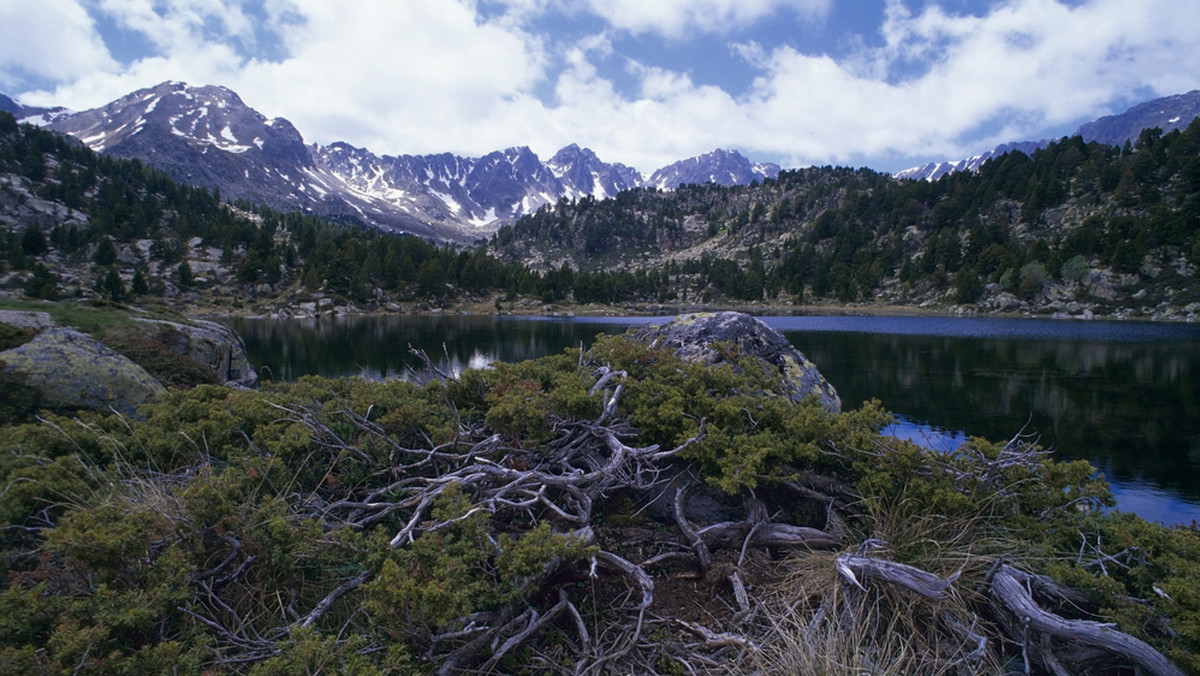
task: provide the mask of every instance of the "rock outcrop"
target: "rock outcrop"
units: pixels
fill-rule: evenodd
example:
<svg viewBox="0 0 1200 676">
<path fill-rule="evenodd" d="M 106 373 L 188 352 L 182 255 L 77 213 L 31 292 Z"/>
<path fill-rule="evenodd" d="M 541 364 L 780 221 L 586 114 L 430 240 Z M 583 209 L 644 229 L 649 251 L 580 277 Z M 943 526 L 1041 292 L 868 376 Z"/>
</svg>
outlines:
<svg viewBox="0 0 1200 676">
<path fill-rule="evenodd" d="M 164 390 L 163 386 L 140 366 L 92 338 L 71 328 L 57 326 L 44 330 L 27 343 L 0 353 L 0 361 L 40 390 L 42 405 L 53 408 L 86 408 L 104 411 L 112 409 L 126 415 L 136 415 L 136 408 Z"/>
<path fill-rule="evenodd" d="M 745 354 L 767 363 L 778 371 L 780 390 L 790 399 L 797 402 L 814 395 L 826 409 L 837 412 L 841 410 L 841 401 L 834 387 L 826 381 L 815 365 L 810 361 L 778 332 L 751 316 L 735 312 L 684 314 L 663 325 L 647 325 L 636 331 L 633 337 L 640 342 L 670 349 L 685 360 L 711 365 L 725 361 L 717 343 L 730 344 Z"/>
<path fill-rule="evenodd" d="M 233 330 L 216 322 L 194 319 L 190 325 L 160 320 L 139 320 L 168 331 L 163 334 L 177 338 L 167 338 L 173 349 L 213 371 L 220 382 L 233 387 L 251 387 L 257 382 L 258 376 L 249 360 L 243 339 Z"/>
</svg>

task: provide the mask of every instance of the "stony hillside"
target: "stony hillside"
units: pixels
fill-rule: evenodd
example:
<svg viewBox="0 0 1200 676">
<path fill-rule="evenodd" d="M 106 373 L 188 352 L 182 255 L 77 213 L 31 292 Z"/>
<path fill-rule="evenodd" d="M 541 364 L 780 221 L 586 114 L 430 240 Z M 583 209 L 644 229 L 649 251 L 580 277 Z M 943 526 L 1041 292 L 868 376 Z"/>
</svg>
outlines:
<svg viewBox="0 0 1200 676">
<path fill-rule="evenodd" d="M 671 301 L 710 302 L 725 299 L 767 303 L 835 302 L 839 304 L 915 305 L 964 313 L 1002 311 L 1087 316 L 1191 317 L 1200 306 L 1195 276 L 1200 257 L 1200 123 L 1166 134 L 1148 129 L 1126 149 L 1070 138 L 1027 154 L 1015 150 L 985 163 L 978 172 L 953 173 L 933 182 L 896 179 L 864 169 L 818 168 L 780 172 L 779 177 L 746 186 L 693 185 L 668 193 L 647 189 L 627 192 L 611 200 L 562 200 L 498 232 L 490 248 L 499 257 L 546 271 L 569 269 L 603 274 L 639 269 L 654 274 Z"/>
</svg>

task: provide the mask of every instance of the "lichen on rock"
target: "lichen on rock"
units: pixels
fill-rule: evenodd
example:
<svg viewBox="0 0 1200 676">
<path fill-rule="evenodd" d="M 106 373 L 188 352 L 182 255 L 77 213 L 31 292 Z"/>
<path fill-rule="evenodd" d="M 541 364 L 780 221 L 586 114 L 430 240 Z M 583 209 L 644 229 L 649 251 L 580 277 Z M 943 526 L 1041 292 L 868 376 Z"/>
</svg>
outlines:
<svg viewBox="0 0 1200 676">
<path fill-rule="evenodd" d="M 256 384 L 258 376 L 250 362 L 243 340 L 235 331 L 219 323 L 205 320 L 193 320 L 188 324 L 159 320 L 137 319 L 170 330 L 181 339 L 171 347 L 183 355 L 212 370 L 220 382 L 236 387 L 251 387 Z"/>
<path fill-rule="evenodd" d="M 735 347 L 742 353 L 770 365 L 778 371 L 780 391 L 790 399 L 797 402 L 815 395 L 824 407 L 835 412 L 841 411 L 841 401 L 835 389 L 811 362 L 781 334 L 750 315 L 736 312 L 684 314 L 664 325 L 646 325 L 634 332 L 634 338 L 642 343 L 673 350 L 681 359 L 711 365 L 723 362 L 721 343 Z"/>
<path fill-rule="evenodd" d="M 40 390 L 42 404 L 51 408 L 86 408 L 105 411 L 112 409 L 126 415 L 135 415 L 137 408 L 164 390 L 163 386 L 140 366 L 87 335 L 67 327 L 52 327 L 43 331 L 26 344 L 0 353 L 0 358 L 11 370 L 24 376 L 27 382 Z"/>
</svg>

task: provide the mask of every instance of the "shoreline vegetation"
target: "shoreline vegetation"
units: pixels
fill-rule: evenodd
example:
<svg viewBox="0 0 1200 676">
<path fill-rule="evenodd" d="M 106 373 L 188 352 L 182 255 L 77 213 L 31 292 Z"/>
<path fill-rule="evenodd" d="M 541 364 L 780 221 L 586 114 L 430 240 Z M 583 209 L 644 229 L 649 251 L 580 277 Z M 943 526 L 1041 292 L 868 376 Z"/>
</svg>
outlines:
<svg viewBox="0 0 1200 676">
<path fill-rule="evenodd" d="M 972 440 L 950 455 L 879 434 L 890 417 L 875 401 L 853 410 L 788 393 L 803 378 L 737 346 L 787 343 L 758 321 L 731 313 L 686 317 L 638 336 L 603 336 L 589 349 L 447 375 L 425 356 L 425 378 L 414 381 L 315 378 L 243 389 L 207 384 L 170 388 L 134 416 L 88 411 L 45 413 L 34 423 L 6 427 L 8 453 L 0 460 L 1 514 L 0 661 L 24 672 L 214 670 L 243 674 L 365 673 L 763 673 L 900 674 L 1015 673 L 1200 674 L 1200 530 L 1168 527 L 1100 509 L 1113 501 L 1107 486 L 1089 463 L 1055 461 L 1031 439 Z M 671 330 L 709 338 L 694 343 Z"/>
<path fill-rule="evenodd" d="M 668 317 L 692 313 L 733 311 L 758 316 L 903 316 L 1033 318 L 1087 321 L 1091 320 L 1193 322 L 1197 320 L 1196 308 L 1184 307 L 1154 312 L 1124 311 L 1109 315 L 1093 314 L 1070 314 L 1053 312 L 982 310 L 967 306 L 924 306 L 858 302 L 795 303 L 749 302 L 674 303 L 651 301 L 606 304 L 559 301 L 548 303 L 534 297 L 512 297 L 504 293 L 495 293 L 483 298 L 458 299 L 443 303 L 424 301 L 391 301 L 382 307 L 360 306 L 352 302 L 319 294 L 301 302 L 281 303 L 271 299 L 191 304 L 184 305 L 187 315 L 208 318 L 231 317 L 279 319 L 342 316 L 367 316 L 397 314 L 430 316 L 447 315 L 543 316 L 552 317 Z"/>
</svg>

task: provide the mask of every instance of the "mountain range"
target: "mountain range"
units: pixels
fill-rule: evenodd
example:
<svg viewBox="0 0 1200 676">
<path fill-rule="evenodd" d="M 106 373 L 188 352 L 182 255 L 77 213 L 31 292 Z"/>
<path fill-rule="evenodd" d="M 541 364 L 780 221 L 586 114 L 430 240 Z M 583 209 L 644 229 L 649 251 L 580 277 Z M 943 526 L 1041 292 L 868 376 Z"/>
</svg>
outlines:
<svg viewBox="0 0 1200 676">
<path fill-rule="evenodd" d="M 1164 133 L 1187 127 L 1193 119 L 1200 116 L 1200 89 L 1186 93 L 1156 99 L 1134 106 L 1122 114 L 1103 117 L 1080 126 L 1073 135 L 1081 136 L 1085 142 L 1098 142 L 1103 144 L 1121 146 L 1127 141 L 1135 141 L 1143 129 L 1159 127 Z M 1019 151 L 1027 154 L 1051 144 L 1050 138 L 1038 141 L 1028 141 L 1004 143 L 989 151 L 969 158 L 953 161 L 932 162 L 898 172 L 894 175 L 898 178 L 935 180 L 948 173 L 967 170 L 976 171 L 988 160 L 999 157 L 1008 152 Z"/>
<path fill-rule="evenodd" d="M 345 143 L 306 144 L 300 132 L 285 118 L 270 119 L 245 104 L 236 93 L 224 87 L 168 82 L 138 90 L 97 109 L 73 113 L 61 108 L 30 108 L 7 97 L 0 98 L 0 108 L 13 113 L 18 119 L 76 137 L 97 152 L 117 157 L 138 159 L 167 172 L 177 181 L 219 189 L 225 198 L 242 198 L 284 210 L 301 210 L 335 220 L 361 221 L 386 230 L 406 232 L 442 240 L 462 241 L 490 235 L 502 225 L 560 199 L 592 196 L 601 199 L 638 186 L 670 189 L 682 183 L 744 184 L 777 175 L 779 165 L 752 163 L 736 151 L 720 149 L 658 169 L 649 176 L 620 163 L 605 163 L 590 149 L 568 144 L 544 162 L 527 146 L 499 150 L 477 158 L 449 154 L 388 156 Z"/>
<path fill-rule="evenodd" d="M 299 131 L 285 118 L 268 118 L 245 104 L 235 92 L 223 87 L 167 82 L 126 95 L 100 108 L 80 112 L 26 106 L 0 93 L 0 109 L 14 114 L 20 120 L 73 136 L 98 152 L 121 158 L 136 158 L 162 170 L 181 182 L 218 189 L 225 198 L 239 198 L 285 210 L 298 210 L 335 220 L 365 223 L 385 230 L 406 232 L 444 241 L 468 241 L 491 235 L 502 226 L 561 199 L 605 198 L 633 188 L 648 187 L 670 190 L 681 184 L 741 185 L 779 175 L 779 165 L 753 163 L 736 151 L 719 149 L 660 168 L 648 176 L 624 164 L 603 162 L 592 150 L 571 143 L 544 161 L 525 145 L 496 151 L 477 158 L 450 154 L 385 156 L 340 141 L 326 145 L 306 143 Z M 1167 131 L 1184 127 L 1200 114 L 1199 90 L 1142 103 L 1119 115 L 1104 117 L 1080 126 L 1076 133 L 1086 140 L 1119 146 L 1152 126 Z M 974 157 L 955 161 L 933 162 L 896 173 L 897 178 L 935 180 L 949 172 L 978 169 L 985 161 L 1015 150 L 1028 154 L 1049 144 L 1050 140 L 1007 143 Z"/>
</svg>

